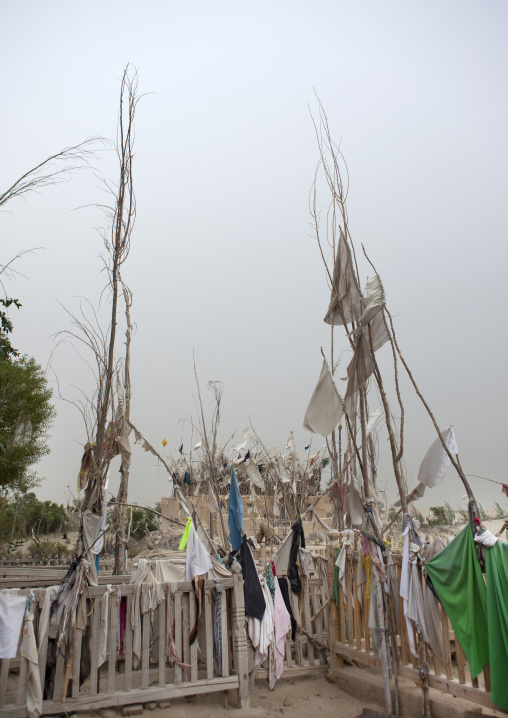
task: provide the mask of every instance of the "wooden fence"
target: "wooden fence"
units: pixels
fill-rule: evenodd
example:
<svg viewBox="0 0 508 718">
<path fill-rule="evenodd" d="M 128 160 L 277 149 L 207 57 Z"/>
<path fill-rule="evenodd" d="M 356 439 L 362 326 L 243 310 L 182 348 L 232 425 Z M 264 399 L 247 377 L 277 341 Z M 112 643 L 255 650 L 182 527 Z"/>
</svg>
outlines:
<svg viewBox="0 0 508 718">
<path fill-rule="evenodd" d="M 196 617 L 197 603 L 191 582 L 163 584 L 165 598 L 154 610 L 141 614 L 141 648 L 139 662 L 134 652 L 134 627 L 130 622 L 132 602 L 136 600 L 134 585 L 115 586 L 110 594 L 106 643 L 106 661 L 99 667 L 101 620 L 101 599 L 107 590 L 107 586 L 86 587 L 88 619 L 86 630 L 74 629 L 69 639 L 56 651 L 56 642 L 46 636 L 39 648 L 39 669 L 44 692 L 43 714 L 55 714 L 97 710 L 102 708 L 166 700 L 186 696 L 219 691 L 236 691 L 240 708 L 249 706 L 248 662 L 242 578 L 235 574 L 230 578 L 222 578 L 219 582 L 223 588 L 220 637 L 221 653 L 220 666 L 214 659 L 214 624 L 215 580 L 206 580 L 204 586 L 204 605 L 196 641 L 191 646 L 189 636 Z M 25 658 L 1 661 L 0 680 L 0 717 L 23 718 L 27 716 L 26 697 L 27 662 Z M 190 665 L 189 669 L 170 664 L 166 656 L 167 632 L 167 600 L 171 600 L 175 629 L 174 642 L 183 663 Z M 126 600 L 126 623 L 123 638 L 123 654 L 119 655 L 119 600 Z M 68 688 L 64 699 L 66 673 L 70 669 Z M 83 663 L 89 666 L 84 674 Z"/>
<path fill-rule="evenodd" d="M 349 585 L 354 587 L 345 604 L 341 590 L 338 610 L 333 600 L 330 605 L 330 616 L 329 623 L 331 652 L 330 657 L 330 668 L 341 668 L 345 659 L 381 669 L 381 660 L 372 653 L 370 630 L 368 626 L 369 606 L 369 598 L 364 590 L 360 601 L 356 587 L 361 558 L 356 550 L 348 550 L 346 568 Z M 429 645 L 425 644 L 428 666 L 428 678 L 429 686 L 492 709 L 496 707 L 492 703 L 490 693 L 490 668 L 488 664 L 477 679 L 472 679 L 466 659 L 443 607 L 439 604 L 441 619 L 443 654 L 445 659 L 442 664 L 433 653 Z M 394 554 L 394 560 L 397 576 L 397 598 L 400 615 L 400 632 L 397 628 L 393 598 L 390 594 L 392 619 L 398 654 L 398 676 L 414 680 L 420 686 L 418 667 L 419 661 L 410 652 L 406 623 L 403 613 L 403 604 L 399 594 L 401 571 L 401 554 Z M 330 588 L 332 584 L 336 549 L 329 549 L 328 562 Z M 414 632 L 415 645 L 418 652 L 418 641 L 416 632 Z"/>
<path fill-rule="evenodd" d="M 263 560 L 271 558 L 276 551 L 279 547 L 279 545 L 267 545 L 263 543 L 258 549 L 253 550 L 253 555 L 256 560 Z M 327 548 L 325 544 L 320 544 L 318 545 L 311 545 L 307 546 L 307 550 L 317 555 L 322 555 L 320 556 L 326 557 L 327 553 Z"/>
</svg>

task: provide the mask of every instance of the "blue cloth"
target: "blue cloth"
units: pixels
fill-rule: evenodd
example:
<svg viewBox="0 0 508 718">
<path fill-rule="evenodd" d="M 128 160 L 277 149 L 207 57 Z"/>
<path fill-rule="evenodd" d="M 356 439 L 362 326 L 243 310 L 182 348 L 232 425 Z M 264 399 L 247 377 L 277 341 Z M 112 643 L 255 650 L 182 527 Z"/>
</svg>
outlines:
<svg viewBox="0 0 508 718">
<path fill-rule="evenodd" d="M 95 564 L 97 576 L 99 575 L 99 554 L 96 554 L 95 559 Z"/>
<path fill-rule="evenodd" d="M 234 468 L 232 466 L 229 503 L 229 514 L 228 518 L 229 536 L 229 540 L 233 551 L 239 550 L 242 544 L 243 516 L 243 503 L 239 488 L 238 480 Z"/>
<path fill-rule="evenodd" d="M 190 486 L 190 475 L 186 470 L 184 477 L 184 483 Z"/>
</svg>

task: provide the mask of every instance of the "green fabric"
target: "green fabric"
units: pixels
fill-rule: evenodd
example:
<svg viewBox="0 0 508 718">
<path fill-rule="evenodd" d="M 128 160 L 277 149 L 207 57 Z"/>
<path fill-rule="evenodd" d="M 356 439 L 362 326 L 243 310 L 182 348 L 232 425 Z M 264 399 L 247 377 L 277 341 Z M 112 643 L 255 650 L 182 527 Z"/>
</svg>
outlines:
<svg viewBox="0 0 508 718">
<path fill-rule="evenodd" d="M 339 571 L 338 567 L 334 564 L 334 572 L 332 581 L 332 585 L 331 598 L 335 603 L 340 616 L 340 590 L 339 575 Z M 335 558 L 335 562 L 337 560 L 340 550 L 341 549 L 337 549 Z"/>
<path fill-rule="evenodd" d="M 468 662 L 472 677 L 475 678 L 489 661 L 489 652 L 487 618 L 487 591 L 476 552 L 475 545 L 471 529 L 468 525 L 439 553 L 427 564 L 427 571 L 450 621 Z"/>
<path fill-rule="evenodd" d="M 498 542 L 492 547 L 486 549 L 487 604 L 488 614 L 488 625 L 491 683 L 492 700 L 494 704 L 508 712 L 508 591 L 508 543 Z"/>
<path fill-rule="evenodd" d="M 341 588 L 339 580 L 339 569 L 335 564 L 332 585 L 331 598 L 335 603 L 340 617 L 340 590 Z M 346 637 L 349 641 L 349 633 L 348 616 L 346 611 L 344 612 L 345 622 L 345 627 Z M 340 551 L 339 547 L 336 552 L 335 560 L 337 560 Z"/>
</svg>

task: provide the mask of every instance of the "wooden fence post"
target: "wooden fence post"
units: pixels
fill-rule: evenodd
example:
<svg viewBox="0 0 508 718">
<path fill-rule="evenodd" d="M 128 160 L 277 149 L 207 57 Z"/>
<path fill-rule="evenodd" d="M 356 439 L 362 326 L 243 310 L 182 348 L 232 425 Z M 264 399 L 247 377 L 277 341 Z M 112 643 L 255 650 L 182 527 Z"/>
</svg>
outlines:
<svg viewBox="0 0 508 718">
<path fill-rule="evenodd" d="M 235 655 L 235 663 L 239 681 L 239 707 L 242 708 L 250 707 L 249 679 L 248 670 L 248 653 L 247 636 L 245 626 L 244 593 L 243 592 L 243 579 L 242 574 L 233 573 L 233 623 L 232 627 L 233 635 L 233 644 Z"/>
</svg>

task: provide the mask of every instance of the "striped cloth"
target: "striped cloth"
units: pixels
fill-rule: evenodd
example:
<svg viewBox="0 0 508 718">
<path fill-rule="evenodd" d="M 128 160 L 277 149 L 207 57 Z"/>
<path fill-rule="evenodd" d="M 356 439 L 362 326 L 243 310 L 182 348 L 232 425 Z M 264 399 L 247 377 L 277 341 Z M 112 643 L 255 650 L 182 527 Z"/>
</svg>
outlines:
<svg viewBox="0 0 508 718">
<path fill-rule="evenodd" d="M 215 581 L 216 596 L 214 616 L 214 657 L 216 661 L 218 672 L 218 676 L 222 676 L 222 651 L 221 630 L 222 620 L 221 616 L 222 610 L 222 593 L 223 589 L 219 582 Z"/>
</svg>

